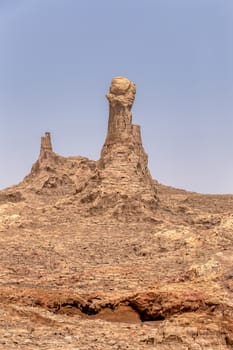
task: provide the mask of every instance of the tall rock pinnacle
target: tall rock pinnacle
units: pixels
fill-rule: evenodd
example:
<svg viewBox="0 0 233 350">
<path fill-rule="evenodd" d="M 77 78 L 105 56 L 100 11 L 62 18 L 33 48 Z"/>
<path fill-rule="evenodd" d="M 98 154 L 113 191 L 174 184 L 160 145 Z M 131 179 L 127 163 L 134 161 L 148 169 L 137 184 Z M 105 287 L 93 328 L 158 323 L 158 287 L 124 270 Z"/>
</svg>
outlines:
<svg viewBox="0 0 233 350">
<path fill-rule="evenodd" d="M 129 139 L 132 135 L 132 116 L 131 109 L 135 98 L 136 88 L 134 83 L 130 81 L 126 78 L 121 77 L 117 77 L 112 79 L 112 81 L 109 92 L 106 96 L 109 102 L 109 116 L 108 133 L 107 138 L 108 142 L 112 142 L 121 141 Z"/>
<path fill-rule="evenodd" d="M 101 153 L 100 164 L 103 169 L 111 169 L 112 175 L 117 176 L 120 183 L 125 182 L 125 179 L 130 189 L 130 182 L 138 181 L 143 183 L 152 184 L 152 179 L 147 166 L 148 162 L 148 157 L 143 148 L 141 137 L 140 126 L 132 124 L 132 115 L 131 111 L 135 97 L 136 92 L 136 88 L 134 83 L 124 77 L 117 77 L 112 79 L 111 85 L 108 93 L 106 96 L 109 102 L 109 117 L 107 137 Z"/>
</svg>

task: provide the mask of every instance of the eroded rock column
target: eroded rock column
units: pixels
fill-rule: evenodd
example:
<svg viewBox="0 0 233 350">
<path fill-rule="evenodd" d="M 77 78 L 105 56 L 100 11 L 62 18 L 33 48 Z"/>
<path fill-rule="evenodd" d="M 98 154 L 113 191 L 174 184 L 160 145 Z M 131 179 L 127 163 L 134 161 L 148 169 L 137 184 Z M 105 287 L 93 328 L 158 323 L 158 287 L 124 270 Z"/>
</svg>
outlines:
<svg viewBox="0 0 233 350">
<path fill-rule="evenodd" d="M 107 137 L 101 153 L 100 164 L 102 168 L 110 169 L 109 170 L 114 177 L 118 177 L 121 182 L 126 178 L 132 181 L 139 181 L 150 183 L 152 180 L 147 166 L 148 162 L 148 158 L 143 148 L 142 144 L 140 126 L 132 124 L 132 113 L 131 111 L 135 97 L 136 91 L 136 87 L 134 83 L 125 77 L 116 77 L 112 79 L 109 92 L 106 96 L 109 102 L 109 116 Z"/>
<path fill-rule="evenodd" d="M 130 81 L 126 78 L 121 77 L 117 77 L 112 80 L 109 92 L 106 96 L 109 102 L 109 118 L 108 129 L 107 142 L 124 141 L 131 137 L 132 133 L 132 116 L 131 109 L 135 98 L 136 88 L 134 83 Z"/>
</svg>

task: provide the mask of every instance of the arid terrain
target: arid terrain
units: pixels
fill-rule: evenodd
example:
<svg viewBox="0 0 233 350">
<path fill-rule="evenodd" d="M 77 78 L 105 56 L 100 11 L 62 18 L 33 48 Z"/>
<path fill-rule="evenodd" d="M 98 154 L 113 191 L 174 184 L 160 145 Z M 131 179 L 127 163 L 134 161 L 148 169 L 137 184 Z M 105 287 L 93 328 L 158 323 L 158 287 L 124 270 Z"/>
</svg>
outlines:
<svg viewBox="0 0 233 350">
<path fill-rule="evenodd" d="M 134 101 L 136 89 L 134 83 L 125 78 L 113 78 L 107 98 L 109 102 L 109 121 L 107 135 L 99 161 L 93 161 L 83 157 L 62 157 L 53 151 L 50 133 L 42 137 L 40 154 L 30 173 L 19 184 L 0 191 L 0 302 L 1 308 L 0 349 L 42 349 L 46 350 L 59 349 L 71 350 L 112 349 L 116 350 L 159 349 L 200 350 L 233 349 L 233 254 L 233 195 L 208 195 L 193 193 L 162 185 L 152 179 L 147 164 L 147 155 L 143 148 L 139 126 L 132 124 L 131 109 Z"/>
</svg>

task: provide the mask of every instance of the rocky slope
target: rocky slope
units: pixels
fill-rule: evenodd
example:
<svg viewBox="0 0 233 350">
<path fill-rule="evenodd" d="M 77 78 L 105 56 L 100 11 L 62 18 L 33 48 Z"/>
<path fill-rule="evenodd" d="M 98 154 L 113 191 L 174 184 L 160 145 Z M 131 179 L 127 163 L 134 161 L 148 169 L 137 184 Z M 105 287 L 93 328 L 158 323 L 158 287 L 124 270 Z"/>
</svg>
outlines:
<svg viewBox="0 0 233 350">
<path fill-rule="evenodd" d="M 202 195 L 161 185 L 152 179 L 147 166 L 147 156 L 143 148 L 140 133 L 140 127 L 133 124 L 131 111 L 136 91 L 134 83 L 125 78 L 118 77 L 113 79 L 107 98 L 109 102 L 109 122 L 107 135 L 99 161 L 93 161 L 83 157 L 62 157 L 53 151 L 50 134 L 46 133 L 42 138 L 40 154 L 29 175 L 19 184 L 0 192 L 0 264 L 1 268 L 0 293 L 1 316 L 0 349 L 196 349 L 233 349 L 232 256 L 233 222 L 233 195 Z"/>
</svg>

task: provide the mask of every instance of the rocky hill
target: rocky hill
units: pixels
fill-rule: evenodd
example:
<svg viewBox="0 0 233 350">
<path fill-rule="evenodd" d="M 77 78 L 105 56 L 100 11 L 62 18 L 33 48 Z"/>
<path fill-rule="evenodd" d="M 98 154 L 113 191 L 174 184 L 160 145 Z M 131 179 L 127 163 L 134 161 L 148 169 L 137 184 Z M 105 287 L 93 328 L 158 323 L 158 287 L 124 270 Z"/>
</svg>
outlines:
<svg viewBox="0 0 233 350">
<path fill-rule="evenodd" d="M 116 77 L 112 81 L 107 98 L 109 102 L 109 121 L 106 139 L 98 162 L 82 157 L 62 157 L 54 152 L 49 132 L 42 137 L 39 157 L 29 173 L 21 183 L 0 192 L 0 258 L 1 273 L 0 296 L 1 310 L 0 349 L 162 349 L 233 349 L 233 305 L 232 301 L 233 283 L 232 275 L 233 205 L 233 195 L 203 195 L 162 185 L 152 179 L 148 168 L 147 155 L 143 148 L 139 126 L 133 124 L 131 111 L 136 91 L 135 84 L 126 78 Z"/>
</svg>

